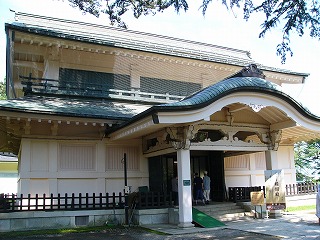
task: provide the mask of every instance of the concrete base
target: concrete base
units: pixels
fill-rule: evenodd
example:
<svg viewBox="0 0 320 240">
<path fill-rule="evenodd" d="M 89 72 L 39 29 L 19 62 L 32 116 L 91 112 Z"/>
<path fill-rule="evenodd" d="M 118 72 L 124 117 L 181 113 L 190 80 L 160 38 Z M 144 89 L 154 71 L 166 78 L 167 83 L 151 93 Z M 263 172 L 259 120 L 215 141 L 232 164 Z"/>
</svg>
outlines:
<svg viewBox="0 0 320 240">
<path fill-rule="evenodd" d="M 170 208 L 168 214 L 169 212 L 169 224 L 173 224 L 178 225 L 179 223 L 179 209 L 177 208 Z"/>
<path fill-rule="evenodd" d="M 118 225 L 123 225 L 125 222 L 125 214 L 124 209 L 116 209 L 115 211 L 111 210 L 93 210 L 71 211 L 54 211 L 50 212 L 42 211 L 32 211 L 5 213 L 0 213 L 0 232 L 16 231 L 40 229 L 45 229 L 72 228 L 86 226 Z M 149 224 L 169 224 L 169 211 L 171 212 L 170 217 L 170 221 L 176 225 L 179 223 L 178 218 L 178 209 L 174 208 L 165 208 L 163 209 L 156 209 L 134 210 L 133 215 L 130 211 L 130 224 L 140 225 Z M 192 226 L 189 224 L 183 224 L 183 227 L 187 227 Z"/>
<path fill-rule="evenodd" d="M 180 223 L 179 222 L 178 227 L 183 228 L 194 228 L 195 227 L 194 224 L 190 223 Z"/>
<path fill-rule="evenodd" d="M 54 212 L 38 211 L 17 212 L 9 213 L 0 213 L 0 232 L 17 231 L 27 230 L 46 229 L 71 228 L 86 226 L 100 226 L 112 223 L 113 224 L 124 224 L 124 209 L 118 209 L 114 211 L 112 210 L 99 210 L 67 211 L 52 211 Z"/>
<path fill-rule="evenodd" d="M 271 218 L 281 218 L 282 216 L 282 214 L 283 210 L 270 210 L 268 215 L 270 219 Z"/>
<path fill-rule="evenodd" d="M 168 223 L 169 221 L 168 211 L 172 209 L 164 208 L 162 209 L 150 209 L 138 210 L 134 210 L 134 211 L 132 219 L 132 223 L 138 225 L 151 224 L 155 224 Z"/>
</svg>

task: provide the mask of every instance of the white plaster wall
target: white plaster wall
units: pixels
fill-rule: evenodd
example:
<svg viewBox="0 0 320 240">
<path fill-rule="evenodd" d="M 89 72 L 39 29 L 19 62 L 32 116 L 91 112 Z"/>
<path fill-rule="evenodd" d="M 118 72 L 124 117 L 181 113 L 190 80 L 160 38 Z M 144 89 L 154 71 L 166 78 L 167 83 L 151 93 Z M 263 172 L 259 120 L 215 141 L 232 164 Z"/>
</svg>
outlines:
<svg viewBox="0 0 320 240">
<path fill-rule="evenodd" d="M 248 174 L 245 174 L 241 175 L 232 175 L 234 176 L 228 175 L 230 176 L 226 177 L 226 184 L 227 188 L 230 187 L 246 187 L 251 185 L 250 180 L 250 176 Z"/>
<path fill-rule="evenodd" d="M 235 187 L 258 186 L 264 186 L 265 184 L 264 172 L 266 169 L 266 160 L 264 152 L 256 153 L 228 158 L 227 161 L 225 159 L 225 175 L 226 187 Z M 284 169 L 284 178 L 286 184 L 292 184 L 296 183 L 296 172 L 294 164 L 294 153 L 293 146 L 280 146 L 276 153 L 277 159 L 277 169 Z"/>
<path fill-rule="evenodd" d="M 95 192 L 103 192 L 102 190 L 100 191 L 97 188 L 97 183 L 96 179 L 88 179 L 85 178 L 81 179 L 58 179 L 57 183 L 58 187 L 58 193 L 62 194 L 69 193 L 67 194 L 72 193 L 78 194 L 81 193 L 87 193 L 91 194 Z"/>
<path fill-rule="evenodd" d="M 279 169 L 290 169 L 295 168 L 294 163 L 294 151 L 293 146 L 280 146 L 277 152 L 278 158 L 278 165 Z"/>
<path fill-rule="evenodd" d="M 106 140 L 100 141 L 71 141 L 41 140 L 23 139 L 22 142 L 21 156 L 19 168 L 18 193 L 27 194 L 59 194 L 66 194 L 92 193 L 117 192 L 115 193 L 123 192 L 124 186 L 124 173 L 123 169 L 119 170 L 110 170 L 106 169 L 106 154 L 109 144 Z M 91 145 L 95 147 L 94 162 L 94 169 L 85 170 L 61 169 L 59 162 L 59 146 L 64 143 L 71 144 L 77 144 L 86 146 Z M 149 186 L 148 162 L 146 157 L 145 159 L 142 154 L 141 141 L 135 141 L 132 143 L 117 143 L 120 145 L 137 146 L 137 161 L 139 161 L 137 169 L 133 169 L 127 171 L 128 181 L 128 186 L 132 186 L 132 191 L 136 191 L 139 186 Z"/>
<path fill-rule="evenodd" d="M 98 141 L 79 141 L 73 142 L 74 144 L 93 145 L 95 148 L 95 162 L 94 169 L 84 170 L 64 170 L 59 168 L 59 145 L 66 141 L 27 139 L 22 139 L 22 145 L 19 169 L 18 193 L 29 194 L 27 193 L 36 194 L 79 193 L 122 192 L 124 188 L 124 172 L 121 164 L 112 169 L 107 169 L 106 161 L 111 160 L 106 157 L 111 145 L 116 146 L 138 146 L 137 157 L 138 165 L 134 165 L 132 169 L 128 169 L 127 173 L 128 179 L 128 186 L 131 186 L 131 191 L 137 191 L 139 186 L 149 186 L 148 160 L 142 154 L 142 145 L 140 140 L 129 142 L 108 143 L 108 140 Z M 265 157 L 264 153 L 255 153 L 245 156 L 237 157 L 233 157 L 231 162 L 229 158 L 228 168 L 225 169 L 225 175 L 226 187 L 257 186 L 264 186 Z M 280 147 L 277 153 L 278 159 L 278 165 L 284 169 L 285 173 L 285 180 L 286 184 L 295 183 L 295 172 L 293 160 L 293 150 L 292 146 Z M 121 161 L 119 152 L 115 161 Z"/>
<path fill-rule="evenodd" d="M 30 180 L 29 189 L 30 193 L 38 193 L 40 195 L 45 194 L 47 195 L 51 193 L 49 190 L 49 183 L 48 179 L 32 179 Z M 23 193 L 26 194 L 28 194 L 28 192 Z"/>
<path fill-rule="evenodd" d="M 30 172 L 48 172 L 49 164 L 48 165 L 49 159 L 49 149 L 48 142 L 40 141 L 32 141 L 30 145 L 31 149 L 30 164 Z"/>
<path fill-rule="evenodd" d="M 296 182 L 296 171 L 294 161 L 294 149 L 293 145 L 288 145 L 290 146 L 280 146 L 277 152 L 278 160 L 278 169 L 283 169 L 284 171 L 284 178 L 285 184 L 295 184 Z"/>
</svg>

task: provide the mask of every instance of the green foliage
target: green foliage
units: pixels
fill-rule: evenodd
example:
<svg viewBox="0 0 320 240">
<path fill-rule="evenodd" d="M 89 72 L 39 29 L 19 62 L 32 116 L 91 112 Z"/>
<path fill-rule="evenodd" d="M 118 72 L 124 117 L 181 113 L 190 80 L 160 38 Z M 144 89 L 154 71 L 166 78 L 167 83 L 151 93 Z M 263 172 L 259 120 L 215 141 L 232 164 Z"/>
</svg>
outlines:
<svg viewBox="0 0 320 240">
<path fill-rule="evenodd" d="M 0 82 L 0 100 L 4 100 L 7 99 L 6 92 L 6 84 L 4 82 Z"/>
<path fill-rule="evenodd" d="M 295 31 L 300 36 L 304 36 L 305 30 L 309 31 L 309 35 L 313 38 L 320 40 L 320 4 L 319 0 L 308 1 L 306 0 L 264 0 L 260 1 L 246 0 L 220 0 L 229 10 L 235 7 L 243 9 L 243 16 L 247 21 L 253 13 L 263 13 L 265 18 L 261 25 L 261 31 L 258 37 L 264 37 L 266 33 L 281 24 L 282 32 L 282 42 L 277 45 L 277 53 L 281 58 L 282 63 L 285 63 L 287 55 L 293 55 L 290 45 L 290 34 Z M 121 27 L 127 28 L 127 24 L 121 20 L 122 15 L 128 12 L 133 12 L 134 17 L 138 18 L 142 15 L 154 15 L 167 9 L 173 7 L 178 14 L 181 11 L 187 11 L 189 8 L 187 0 L 69 0 L 71 6 L 79 8 L 82 12 L 92 14 L 98 18 L 100 13 L 107 14 L 112 25 L 116 24 Z M 200 7 L 204 16 L 207 13 L 208 7 L 213 1 L 211 0 L 202 0 Z"/>
<path fill-rule="evenodd" d="M 309 142 L 299 142 L 295 144 L 294 148 L 294 152 L 295 156 L 294 155 L 296 170 L 297 168 L 297 180 L 304 181 L 314 181 L 317 179 L 314 179 L 314 175 L 319 175 L 320 173 L 320 139 L 317 140 Z"/>
<path fill-rule="evenodd" d="M 288 212 L 305 211 L 314 211 L 316 210 L 316 206 L 314 205 L 305 205 L 301 206 L 297 206 L 287 207 L 286 210 Z"/>
</svg>

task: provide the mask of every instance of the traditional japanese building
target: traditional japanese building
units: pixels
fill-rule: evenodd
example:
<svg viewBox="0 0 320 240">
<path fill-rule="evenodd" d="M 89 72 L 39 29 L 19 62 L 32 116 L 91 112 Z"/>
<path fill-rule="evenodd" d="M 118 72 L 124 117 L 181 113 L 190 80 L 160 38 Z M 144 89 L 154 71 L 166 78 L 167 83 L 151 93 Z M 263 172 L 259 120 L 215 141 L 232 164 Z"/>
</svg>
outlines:
<svg viewBox="0 0 320 240">
<path fill-rule="evenodd" d="M 283 169 L 286 183 L 296 183 L 293 146 L 295 142 L 320 138 L 320 119 L 281 89 L 282 84 L 303 84 L 308 74 L 265 66 L 252 60 L 249 52 L 210 44 L 86 23 L 21 13 L 16 13 L 16 22 L 6 23 L 7 49 L 7 90 L 8 100 L 0 101 L 0 150 L 17 154 L 19 163 L 18 180 L 18 193 L 29 194 L 85 193 L 118 192 L 124 190 L 123 157 L 127 156 L 128 184 L 133 192 L 146 185 L 150 191 L 171 192 L 171 178 L 177 173 L 179 181 L 179 226 L 186 227 L 191 224 L 191 182 L 193 173 L 207 171 L 212 180 L 211 197 L 213 201 L 224 201 L 228 196 L 227 187 L 256 186 L 264 185 L 264 170 Z"/>
</svg>

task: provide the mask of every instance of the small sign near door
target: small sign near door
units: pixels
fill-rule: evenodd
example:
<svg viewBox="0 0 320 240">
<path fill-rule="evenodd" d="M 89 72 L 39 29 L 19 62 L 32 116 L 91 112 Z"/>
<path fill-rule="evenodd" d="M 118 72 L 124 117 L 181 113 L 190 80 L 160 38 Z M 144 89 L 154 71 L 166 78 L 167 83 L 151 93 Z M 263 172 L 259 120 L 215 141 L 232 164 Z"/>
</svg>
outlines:
<svg viewBox="0 0 320 240">
<path fill-rule="evenodd" d="M 190 186 L 191 185 L 191 181 L 189 180 L 183 180 L 183 186 Z"/>
<path fill-rule="evenodd" d="M 251 204 L 254 205 L 264 205 L 264 192 L 262 191 L 258 191 L 260 192 L 250 192 Z"/>
</svg>

